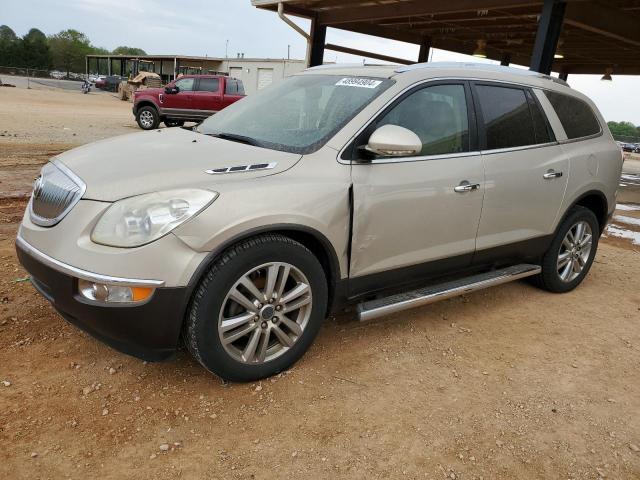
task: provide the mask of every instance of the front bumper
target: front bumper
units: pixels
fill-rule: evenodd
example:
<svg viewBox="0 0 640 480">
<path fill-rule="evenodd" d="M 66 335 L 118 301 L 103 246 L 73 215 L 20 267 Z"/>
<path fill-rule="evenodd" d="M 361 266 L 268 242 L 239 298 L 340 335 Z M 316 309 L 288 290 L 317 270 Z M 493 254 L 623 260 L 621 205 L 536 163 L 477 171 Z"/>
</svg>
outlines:
<svg viewBox="0 0 640 480">
<path fill-rule="evenodd" d="M 79 296 L 77 288 L 78 278 L 87 273 L 56 261 L 39 252 L 20 238 L 16 243 L 16 249 L 19 261 L 31 276 L 33 285 L 53 306 L 66 320 L 117 350 L 142 359 L 152 361 L 162 360 L 169 357 L 177 350 L 181 328 L 189 299 L 189 287 L 157 288 L 148 300 L 138 304 L 117 304 L 107 305 L 87 300 Z"/>
</svg>

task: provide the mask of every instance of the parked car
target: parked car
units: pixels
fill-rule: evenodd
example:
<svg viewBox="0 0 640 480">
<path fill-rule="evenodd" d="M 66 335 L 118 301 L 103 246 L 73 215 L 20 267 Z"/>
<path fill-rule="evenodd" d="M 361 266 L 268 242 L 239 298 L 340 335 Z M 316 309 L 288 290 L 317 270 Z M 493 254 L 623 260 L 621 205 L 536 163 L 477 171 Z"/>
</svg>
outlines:
<svg viewBox="0 0 640 480">
<path fill-rule="evenodd" d="M 144 130 L 156 129 L 161 121 L 168 127 L 181 126 L 187 121 L 199 122 L 241 99 L 245 96 L 243 84 L 241 80 L 224 76 L 208 75 L 186 75 L 168 84 L 163 88 L 152 88 L 136 91 L 134 95 L 133 113 L 139 126 Z"/>
<path fill-rule="evenodd" d="M 112 138 L 60 154 L 43 167 L 17 236 L 17 252 L 34 285 L 66 319 L 119 350 L 151 361 L 171 357 L 182 339 L 191 353 L 205 368 L 226 379 L 249 382 L 287 369 L 307 351 L 328 313 L 354 303 L 362 321 L 528 276 L 548 292 L 570 292 L 582 282 L 594 261 L 599 238 L 615 208 L 623 156 L 592 101 L 557 80 L 528 71 L 496 66 L 428 63 L 409 66 L 321 67 L 289 78 L 223 110 L 192 130 L 174 128 Z"/>
<path fill-rule="evenodd" d="M 110 75 L 105 77 L 105 81 L 103 89 L 112 92 L 117 92 L 119 86 L 122 81 L 126 81 L 128 78 L 120 75 Z"/>
<path fill-rule="evenodd" d="M 95 87 L 100 89 L 104 89 L 106 86 L 106 77 L 102 76 L 100 76 L 95 79 L 94 84 Z"/>
<path fill-rule="evenodd" d="M 636 145 L 631 143 L 622 143 L 622 150 L 625 152 L 634 152 L 636 149 Z"/>
</svg>

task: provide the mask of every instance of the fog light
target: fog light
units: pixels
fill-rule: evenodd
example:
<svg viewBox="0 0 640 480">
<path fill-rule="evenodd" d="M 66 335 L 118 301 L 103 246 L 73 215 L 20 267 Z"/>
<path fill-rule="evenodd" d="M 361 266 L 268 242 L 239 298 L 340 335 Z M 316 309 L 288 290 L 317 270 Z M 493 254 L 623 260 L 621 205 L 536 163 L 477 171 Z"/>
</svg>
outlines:
<svg viewBox="0 0 640 480">
<path fill-rule="evenodd" d="M 155 289 L 146 287 L 132 287 L 99 283 L 92 282 L 80 279 L 78 282 L 78 289 L 80 294 L 84 297 L 90 300 L 108 303 L 128 303 L 139 302 L 148 299 L 152 294 Z"/>
</svg>

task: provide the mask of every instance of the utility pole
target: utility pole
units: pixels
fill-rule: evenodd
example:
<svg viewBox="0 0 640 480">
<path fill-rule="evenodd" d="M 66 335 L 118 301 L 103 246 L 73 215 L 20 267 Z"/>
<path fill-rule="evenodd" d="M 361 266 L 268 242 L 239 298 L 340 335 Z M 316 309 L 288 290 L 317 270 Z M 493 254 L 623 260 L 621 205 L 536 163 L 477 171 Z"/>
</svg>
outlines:
<svg viewBox="0 0 640 480">
<path fill-rule="evenodd" d="M 228 51 L 229 41 L 227 38 L 225 48 L 225 58 L 228 58 Z"/>
<path fill-rule="evenodd" d="M 290 60 L 290 49 L 291 45 L 288 45 L 287 48 L 287 59 Z"/>
</svg>

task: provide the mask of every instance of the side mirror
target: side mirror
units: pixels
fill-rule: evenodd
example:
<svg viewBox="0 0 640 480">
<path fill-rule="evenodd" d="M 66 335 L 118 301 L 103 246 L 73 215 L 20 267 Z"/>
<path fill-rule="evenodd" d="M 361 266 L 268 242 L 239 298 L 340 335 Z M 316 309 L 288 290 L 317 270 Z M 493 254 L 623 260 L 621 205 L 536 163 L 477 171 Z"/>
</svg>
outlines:
<svg viewBox="0 0 640 480">
<path fill-rule="evenodd" d="M 165 89 L 165 93 L 170 94 L 177 94 L 179 91 L 179 87 L 175 86 L 166 86 Z"/>
<path fill-rule="evenodd" d="M 365 149 L 370 152 L 376 155 L 390 157 L 395 157 L 410 156 L 418 154 L 422 149 L 423 145 L 419 137 L 412 131 L 406 128 L 396 125 L 388 124 L 380 127 L 374 131 L 370 137 Z"/>
</svg>

